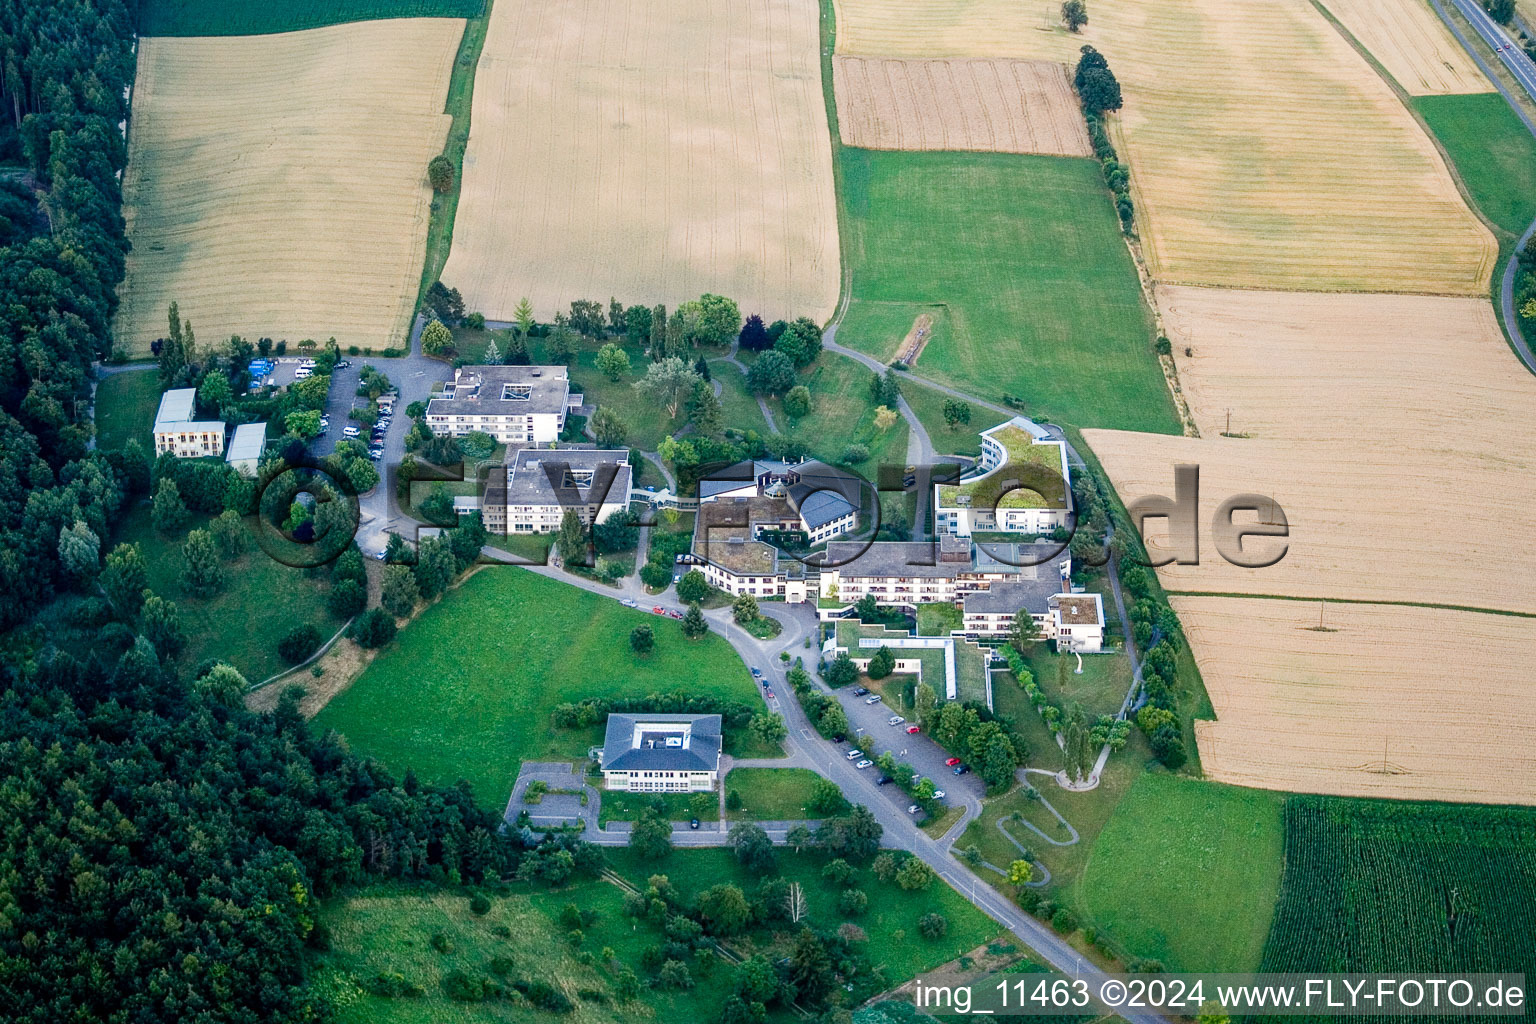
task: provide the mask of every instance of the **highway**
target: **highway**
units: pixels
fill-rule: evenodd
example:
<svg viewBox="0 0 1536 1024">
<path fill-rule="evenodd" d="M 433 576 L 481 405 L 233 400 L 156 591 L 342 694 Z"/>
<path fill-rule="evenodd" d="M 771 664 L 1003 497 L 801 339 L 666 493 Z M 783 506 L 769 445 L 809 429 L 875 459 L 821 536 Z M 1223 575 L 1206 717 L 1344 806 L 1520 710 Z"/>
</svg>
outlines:
<svg viewBox="0 0 1536 1024">
<path fill-rule="evenodd" d="M 1489 46 L 1494 49 L 1506 68 L 1525 90 L 1532 100 L 1536 102 L 1536 65 L 1510 36 L 1503 27 L 1496 23 L 1493 19 L 1476 0 L 1451 0 L 1457 8 Z"/>
</svg>

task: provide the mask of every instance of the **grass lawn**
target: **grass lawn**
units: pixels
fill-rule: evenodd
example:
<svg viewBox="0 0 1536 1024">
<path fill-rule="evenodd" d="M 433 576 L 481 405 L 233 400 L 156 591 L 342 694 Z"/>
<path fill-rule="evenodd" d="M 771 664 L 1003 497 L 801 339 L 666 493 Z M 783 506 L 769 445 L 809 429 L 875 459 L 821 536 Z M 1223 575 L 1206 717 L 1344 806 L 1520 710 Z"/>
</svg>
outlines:
<svg viewBox="0 0 1536 1024">
<path fill-rule="evenodd" d="M 246 0 L 145 0 L 140 17 L 140 34 L 148 36 L 209 36 L 254 35 L 303 30 L 347 22 L 404 17 L 443 17 L 476 18 L 487 9 L 489 0 L 274 0 L 256 5 Z"/>
<path fill-rule="evenodd" d="M 742 797 L 742 807 L 727 811 L 728 818 L 735 820 L 777 821 L 818 818 L 824 815 L 810 810 L 813 789 L 820 776 L 812 770 L 801 768 L 761 768 L 745 767 L 732 769 L 725 779 L 727 791 L 736 791 Z"/>
<path fill-rule="evenodd" d="M 756 431 L 760 437 L 771 433 L 755 398 L 747 389 L 744 376 L 733 364 L 724 359 L 715 359 L 708 362 L 713 379 L 721 384 L 722 421 L 725 426 L 744 431 Z"/>
<path fill-rule="evenodd" d="M 870 459 L 860 465 L 860 471 L 874 480 L 877 467 L 883 464 L 906 465 L 909 428 L 900 417 L 892 427 L 880 432 L 874 425 L 875 407 L 869 400 L 868 390 L 872 372 L 852 359 L 833 353 L 824 353 L 800 374 L 799 379 L 811 392 L 812 405 L 810 414 L 795 421 L 784 413 L 780 399 L 771 400 L 776 419 L 786 434 L 803 440 L 815 456 L 827 462 L 840 463 L 849 444 L 858 443 L 870 449 Z"/>
<path fill-rule="evenodd" d="M 841 169 L 845 259 L 852 270 L 852 301 L 837 338 L 841 343 L 889 360 L 917 313 L 937 303 L 948 309 L 947 329 L 938 331 L 917 363 L 916 372 L 1000 402 L 1005 391 L 1023 398 L 1027 414 L 1077 424 L 1172 433 L 1180 427 L 1153 349 L 1152 322 L 1098 167 L 1092 160 L 987 153 L 887 152 L 842 148 Z"/>
<path fill-rule="evenodd" d="M 601 727 L 555 731 L 549 717 L 556 704 L 591 696 L 634 696 L 678 690 L 753 702 L 756 690 L 746 668 L 725 640 L 713 633 L 697 641 L 687 641 L 674 623 L 513 566 L 484 568 L 423 613 L 384 650 L 355 683 L 320 712 L 318 724 L 339 729 L 356 751 L 374 756 L 399 771 L 412 766 L 424 780 L 448 784 L 466 778 L 483 805 L 499 808 L 507 797 L 521 760 L 577 760 L 601 740 Z M 655 627 L 656 649 L 648 655 L 635 655 L 628 646 L 629 630 L 642 623 Z"/>
<path fill-rule="evenodd" d="M 500 1024 L 509 1021 L 556 1019 L 554 1014 L 496 1001 L 475 1004 L 450 1001 L 442 989 L 443 976 L 456 968 L 477 977 L 489 976 L 492 958 L 507 958 L 513 964 L 506 979 L 542 979 L 566 991 L 578 1009 L 566 1018 L 582 1024 L 631 1021 L 648 1017 L 676 1020 L 717 1020 L 730 987 L 703 982 L 688 990 L 645 989 L 637 1002 L 624 1004 L 577 998 L 582 989 L 614 998 L 613 977 L 618 965 L 580 965 L 557 916 L 568 902 L 599 916 L 583 929 L 582 950 L 614 949 L 618 963 L 628 964 L 644 977 L 639 954 L 656 939 L 647 929 L 635 929 L 622 910 L 623 890 L 606 881 L 586 881 L 564 888 L 490 896 L 493 908 L 483 917 L 470 912 L 470 891 L 429 887 L 381 886 L 322 904 L 320 918 L 331 931 L 331 949 L 311 960 L 312 978 L 318 992 L 342 996 L 338 1024 Z M 359 984 L 384 972 L 397 972 L 426 991 L 421 998 L 392 998 L 369 995 Z M 430 942 L 436 933 L 446 938 L 448 952 L 439 952 Z"/>
<path fill-rule="evenodd" d="M 1158 959 L 1172 971 L 1235 972 L 1258 971 L 1279 888 L 1283 848 L 1282 794 L 1234 787 L 1155 772 L 1139 777 L 1102 831 L 1083 872 L 1082 888 L 1088 916 L 1135 957 Z"/>
<path fill-rule="evenodd" d="M 207 518 L 194 516 L 187 531 L 167 536 L 153 529 L 149 505 L 138 505 L 125 513 L 111 543 L 137 543 L 145 561 L 150 589 L 176 604 L 187 643 L 178 660 L 183 671 L 190 671 L 206 658 L 219 658 L 233 664 L 252 685 L 289 666 L 276 652 L 278 641 L 296 624 L 314 624 L 327 639 L 341 624 L 327 610 L 328 568 L 312 578 L 307 570 L 282 565 L 253 544 L 237 561 L 224 563 L 228 579 L 223 590 L 207 599 L 185 594 L 179 581 L 184 564 L 179 550 L 189 529 L 207 527 Z"/>
<path fill-rule="evenodd" d="M 1052 654 L 1045 643 L 1037 643 L 1025 659 L 1041 688 L 1051 702 L 1065 708 L 1071 704 L 1080 704 L 1089 716 L 1118 713 L 1132 681 L 1130 659 L 1122 654 L 1111 653 L 1083 655 L 1083 674 L 1076 674 L 1077 658 L 1070 654 Z"/>
<path fill-rule="evenodd" d="M 398 6 L 417 6 L 430 13 L 441 8 L 468 18 L 450 79 L 445 108 L 452 120 L 443 152 L 453 164 L 455 172 L 451 190 L 432 197 L 422 277 L 419 286 L 418 301 L 440 276 L 450 251 L 462 179 L 463 160 L 470 132 L 475 74 L 486 36 L 491 8 L 494 0 L 392 0 Z M 355 3 L 387 3 L 391 0 L 350 0 Z"/>
<path fill-rule="evenodd" d="M 1498 93 L 1413 97 L 1412 102 L 1451 157 L 1452 162 L 1483 215 L 1509 234 L 1519 236 L 1536 216 L 1536 141 Z"/>
<path fill-rule="evenodd" d="M 129 439 L 137 439 L 152 459 L 154 450 L 153 426 L 161 395 L 160 378 L 154 366 L 143 369 L 117 373 L 102 377 L 97 388 L 95 403 L 95 420 L 98 448 L 108 451 L 121 448 Z"/>
<path fill-rule="evenodd" d="M 909 380 L 902 380 L 901 386 L 902 393 L 929 434 L 935 449 L 942 454 L 964 455 L 975 458 L 980 456 L 980 433 L 1010 418 L 989 408 L 971 403 L 971 418 L 969 423 L 951 429 L 942 416 L 944 403 L 953 399 L 942 392 L 916 384 Z"/>
<path fill-rule="evenodd" d="M 636 793 L 600 790 L 601 802 L 599 824 L 605 824 L 610 821 L 634 821 L 659 801 L 665 806 L 664 815 L 668 821 L 688 821 L 696 815 L 690 803 L 694 794 L 670 793 Z M 719 821 L 719 802 L 716 792 L 702 794 L 708 798 L 708 805 L 697 816 L 702 821 Z"/>
<path fill-rule="evenodd" d="M 868 912 L 854 920 L 872 939 L 864 949 L 875 967 L 883 970 L 884 988 L 894 987 L 920 972 L 948 961 L 999 936 L 1000 927 L 942 881 L 935 881 L 928 889 L 910 893 L 874 877 L 867 864 L 858 866 L 851 884 L 869 896 Z M 675 850 L 660 861 L 643 860 L 624 847 L 606 852 L 615 870 L 642 888 L 650 874 L 663 873 L 686 898 L 718 883 L 733 883 L 750 892 L 764 876 L 739 865 L 729 849 Z M 834 929 L 844 920 L 836 905 L 842 887 L 820 876 L 826 857 L 810 851 L 798 855 L 782 847 L 778 854 L 778 874 L 803 886 L 808 900 L 808 922 L 817 928 Z M 919 918 L 933 911 L 948 919 L 946 936 L 933 941 L 923 938 L 916 927 Z M 849 1000 L 855 1004 L 876 994 L 881 989 L 857 985 Z M 787 931 L 782 938 L 786 947 L 793 937 Z"/>
<path fill-rule="evenodd" d="M 922 636 L 939 637 L 948 636 L 952 630 L 963 628 L 963 616 L 959 606 L 952 603 L 921 604 L 917 609 L 916 624 L 916 635 Z"/>
</svg>

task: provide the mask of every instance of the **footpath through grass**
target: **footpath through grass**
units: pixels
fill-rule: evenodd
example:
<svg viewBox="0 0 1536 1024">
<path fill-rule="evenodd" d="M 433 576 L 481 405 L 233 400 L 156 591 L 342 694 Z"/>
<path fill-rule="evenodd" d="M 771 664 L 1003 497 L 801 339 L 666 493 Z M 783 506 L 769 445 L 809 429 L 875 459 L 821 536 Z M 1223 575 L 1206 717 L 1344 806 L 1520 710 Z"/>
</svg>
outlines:
<svg viewBox="0 0 1536 1024">
<path fill-rule="evenodd" d="M 418 17 L 477 18 L 488 6 L 489 0 L 265 0 L 259 3 L 248 0 L 144 0 L 140 16 L 139 34 L 146 36 L 214 36 L 259 35 L 303 30 L 356 21 Z"/>
<path fill-rule="evenodd" d="M 1279 887 L 1283 840 L 1282 815 L 1284 795 L 1196 780 L 1161 772 L 1146 772 L 1138 777 L 1099 835 L 1083 872 L 1082 890 L 1089 919 L 1134 958 L 1159 960 L 1171 971 L 1244 973 L 1258 970 Z"/>
<path fill-rule="evenodd" d="M 713 632 L 697 642 L 685 639 L 678 624 L 511 566 L 483 568 L 409 625 L 348 690 L 336 697 L 317 717 L 318 725 L 339 729 L 356 751 L 376 757 L 400 773 L 411 766 L 424 781 L 447 784 L 466 778 L 480 803 L 497 809 L 505 803 L 521 760 L 577 760 L 601 740 L 601 724 L 585 729 L 554 729 L 550 715 L 556 704 L 597 696 L 633 696 L 676 691 L 747 701 L 757 700 L 749 672 L 726 641 Z M 633 654 L 627 642 L 631 629 L 644 622 L 655 629 L 656 650 L 644 656 Z"/>
<path fill-rule="evenodd" d="M 839 342 L 885 359 L 891 359 L 917 314 L 940 304 L 947 311 L 915 367 L 916 372 L 997 402 L 1008 392 L 1023 400 L 1025 414 L 1077 424 L 1177 434 L 1179 423 L 1154 352 L 1152 320 L 1097 165 L 1092 160 L 1006 154 L 882 152 L 844 147 L 840 150 L 845 259 L 852 272 L 852 300 L 838 335 Z"/>
<path fill-rule="evenodd" d="M 161 394 L 159 373 L 152 367 L 121 372 L 102 377 L 97 386 L 94 417 L 97 434 L 97 448 L 108 451 L 118 449 L 131 439 L 137 439 L 148 455 L 153 456 L 152 430 Z"/>
</svg>

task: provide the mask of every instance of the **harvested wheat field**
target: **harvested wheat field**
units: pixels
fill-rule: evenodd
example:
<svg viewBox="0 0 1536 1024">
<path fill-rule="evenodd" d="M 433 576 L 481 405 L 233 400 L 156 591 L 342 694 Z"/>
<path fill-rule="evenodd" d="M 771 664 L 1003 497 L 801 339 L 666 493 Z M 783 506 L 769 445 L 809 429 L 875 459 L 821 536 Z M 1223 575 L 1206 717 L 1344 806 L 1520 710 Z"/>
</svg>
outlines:
<svg viewBox="0 0 1536 1024">
<path fill-rule="evenodd" d="M 1172 602 L 1187 632 L 1218 719 L 1195 723 L 1203 770 L 1213 780 L 1265 788 L 1355 796 L 1536 804 L 1536 719 L 1529 665 L 1536 642 L 1536 619 L 1413 607 L 1177 596 Z"/>
<path fill-rule="evenodd" d="M 1322 0 L 1326 8 L 1386 69 L 1410 96 L 1490 92 L 1493 88 L 1425 0 Z"/>
<path fill-rule="evenodd" d="M 1465 205 L 1437 149 L 1385 81 L 1308 0 L 1095 0 L 1088 25 L 1078 36 L 1050 26 L 1060 4 L 1024 9 L 1009 0 L 923 0 L 915 6 L 890 0 L 849 0 L 839 5 L 838 53 L 908 57 L 983 56 L 1075 61 L 1082 43 L 1100 48 L 1122 84 L 1126 104 L 1113 125 L 1121 155 L 1130 163 L 1144 253 L 1153 278 L 1171 283 L 1326 291 L 1362 291 L 1484 295 L 1497 252 L 1494 237 Z M 953 32 L 936 27 L 957 18 Z"/>
<path fill-rule="evenodd" d="M 1059 4 L 1042 0 L 887 0 L 836 0 L 836 54 L 913 58 L 936 57 L 1012 57 L 1063 61 L 1075 60 L 1082 42 L 1092 42 L 1101 4 L 1094 4 L 1087 33 L 1071 34 L 1062 26 Z M 1104 17 L 1109 17 L 1110 5 L 1103 5 Z"/>
<path fill-rule="evenodd" d="M 453 242 L 442 280 L 462 291 L 468 307 L 505 319 L 524 295 L 544 320 L 576 298 L 674 304 L 708 291 L 733 297 L 747 314 L 829 318 L 839 291 L 839 247 L 830 145 L 821 81 L 818 4 L 813 0 L 748 0 L 727 4 L 696 0 L 660 5 L 579 0 L 498 0 L 477 73 L 472 124 Z"/>
<path fill-rule="evenodd" d="M 1062 63 L 1042 61 L 970 59 L 911 60 L 837 56 L 834 60 L 834 86 L 842 143 L 865 148 L 896 150 L 954 150 L 1090 156 L 1092 152 L 1082 114 Z"/>
<path fill-rule="evenodd" d="M 1166 565 L 1157 571 L 1165 587 L 1179 591 L 1423 602 L 1536 613 L 1536 594 L 1526 581 L 1536 577 L 1536 541 L 1518 527 L 1536 504 L 1536 448 L 1492 445 L 1470 454 L 1458 439 L 1437 431 L 1432 412 L 1423 412 L 1423 425 L 1394 442 L 1341 439 L 1304 441 L 1181 437 L 1093 430 L 1083 432 L 1125 503 L 1150 495 L 1173 496 L 1174 466 L 1187 463 L 1200 466 L 1200 565 Z M 1234 566 L 1219 555 L 1211 525 L 1218 506 L 1229 496 L 1258 493 L 1276 501 L 1289 522 L 1290 535 L 1284 559 L 1263 569 Z M 1167 552 L 1162 521 L 1148 521 L 1148 543 L 1154 556 Z M 1270 551 L 1275 541 L 1253 539 L 1255 551 Z"/>
<path fill-rule="evenodd" d="M 355 23 L 288 34 L 217 38 L 147 38 L 140 41 L 129 162 L 124 181 L 124 213 L 132 246 L 115 330 L 122 345 L 140 354 L 165 332 L 167 306 L 175 300 L 205 343 L 238 335 L 292 340 L 336 338 L 342 346 L 388 347 L 405 339 L 421 273 L 430 202 L 425 166 L 443 147 L 450 120 L 444 112 L 448 81 L 465 22 L 453 19 L 401 19 Z"/>
<path fill-rule="evenodd" d="M 1232 431 L 1263 439 L 1361 438 L 1389 443 L 1431 431 L 1476 462 L 1498 470 L 1498 451 L 1536 448 L 1536 379 L 1518 369 L 1488 300 L 1425 296 L 1309 294 L 1158 286 L 1156 296 L 1174 352 L 1185 395 L 1201 433 L 1209 438 L 1225 430 L 1230 409 Z"/>
</svg>

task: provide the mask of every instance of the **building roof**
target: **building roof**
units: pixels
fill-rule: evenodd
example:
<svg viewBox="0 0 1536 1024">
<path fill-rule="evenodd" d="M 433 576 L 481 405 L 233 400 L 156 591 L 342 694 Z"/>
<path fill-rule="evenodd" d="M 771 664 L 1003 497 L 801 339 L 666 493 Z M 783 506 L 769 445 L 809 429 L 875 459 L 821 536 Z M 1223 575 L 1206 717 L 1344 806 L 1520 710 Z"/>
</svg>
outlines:
<svg viewBox="0 0 1536 1024">
<path fill-rule="evenodd" d="M 454 381 L 445 386 L 442 395 L 429 400 L 428 415 L 504 415 L 557 414 L 566 408 L 569 395 L 568 369 L 564 366 L 481 365 L 461 367 L 456 373 Z"/>
<path fill-rule="evenodd" d="M 196 390 L 191 388 L 167 390 L 162 396 L 158 409 L 153 429 L 155 433 L 181 431 L 224 431 L 224 421 L 196 421 L 191 419 L 195 408 Z"/>
<path fill-rule="evenodd" d="M 613 503 L 628 504 L 633 474 L 627 449 L 610 450 L 582 448 L 538 449 L 527 448 L 516 451 L 512 462 L 503 469 L 491 473 L 487 488 L 487 503 L 515 505 L 551 505 L 564 503 L 572 505 Z"/>
<path fill-rule="evenodd" d="M 857 512 L 859 501 L 859 484 L 856 478 L 817 461 L 812 460 L 789 468 L 789 472 L 797 479 L 787 487 L 787 497 L 807 527 L 813 530 Z"/>
<path fill-rule="evenodd" d="M 751 497 L 701 503 L 696 518 L 692 549 L 693 554 L 738 575 L 771 575 L 777 572 L 777 548 L 754 538 L 754 525 L 764 523 L 794 522 L 796 516 L 786 499 L 772 497 Z"/>
<path fill-rule="evenodd" d="M 1050 598 L 1050 606 L 1057 612 L 1057 617 L 1062 624 L 1071 625 L 1103 624 L 1102 598 L 1098 593 L 1083 593 L 1081 594 L 1060 594 Z"/>
<path fill-rule="evenodd" d="M 226 459 L 230 462 L 259 459 L 264 448 L 266 435 L 266 422 L 241 424 L 236 427 L 227 448 Z"/>
<path fill-rule="evenodd" d="M 718 770 L 722 744 L 722 718 L 719 714 L 701 715 L 633 713 L 615 713 L 608 716 L 603 747 L 602 770 L 636 771 L 647 770 L 701 772 Z"/>
<path fill-rule="evenodd" d="M 825 565 L 850 578 L 884 578 L 899 577 L 944 579 L 969 574 L 1003 575 L 1033 578 L 1036 574 L 1055 580 L 1059 592 L 1060 564 L 1069 558 L 1057 543 L 1004 543 L 988 542 L 985 546 L 942 534 L 937 545 L 930 541 L 893 542 L 831 541 L 827 544 Z M 963 558 L 957 557 L 962 549 L 965 553 Z"/>
<path fill-rule="evenodd" d="M 1049 611 L 1051 598 L 1060 592 L 1060 579 L 1053 573 L 1036 579 L 1000 581 L 994 583 L 987 589 L 966 594 L 963 599 L 964 611 L 969 614 L 1014 614 L 1022 609 L 1033 615 L 1044 615 Z"/>
<path fill-rule="evenodd" d="M 1015 419 L 982 433 L 1001 445 L 1006 453 L 1006 461 L 986 472 L 962 481 L 956 485 L 938 485 L 938 502 L 945 507 L 969 507 L 987 510 L 994 508 L 1033 508 L 1070 509 L 1069 473 L 1065 446 L 1062 442 L 1047 438 L 1038 438 Z M 1050 472 L 1020 480 L 1018 474 L 1008 471 L 1008 465 L 1039 468 Z M 1041 494 L 1029 488 L 1041 487 Z"/>
</svg>

